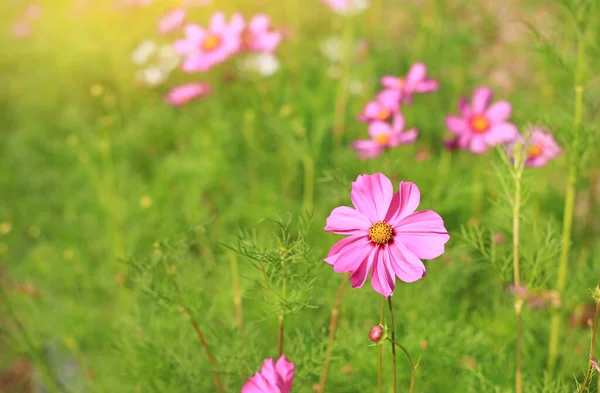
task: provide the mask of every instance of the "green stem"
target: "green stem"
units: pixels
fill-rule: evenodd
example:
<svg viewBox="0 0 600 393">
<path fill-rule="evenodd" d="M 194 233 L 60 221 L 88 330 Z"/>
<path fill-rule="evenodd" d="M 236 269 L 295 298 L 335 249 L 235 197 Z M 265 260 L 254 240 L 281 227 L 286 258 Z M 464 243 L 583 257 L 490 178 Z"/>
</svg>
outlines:
<svg viewBox="0 0 600 393">
<path fill-rule="evenodd" d="M 584 379 L 578 393 L 583 393 L 589 381 L 593 368 L 590 362 L 590 360 L 594 358 L 595 348 L 596 334 L 597 332 L 598 320 L 600 312 L 600 301 L 596 301 L 596 308 L 594 322 L 593 326 L 591 339 L 590 352 L 588 362 L 588 368 Z M 600 381 L 600 378 L 597 379 Z"/>
<path fill-rule="evenodd" d="M 233 293 L 233 299 L 235 308 L 237 325 L 239 330 L 242 331 L 243 327 L 243 318 L 242 297 L 240 287 L 239 273 L 238 269 L 237 256 L 234 252 L 230 252 L 230 257 L 232 273 Z"/>
<path fill-rule="evenodd" d="M 410 355 L 406 349 L 400 344 L 394 341 L 392 341 L 394 345 L 398 346 L 405 354 L 409 362 L 411 369 L 411 381 L 409 391 L 409 393 L 413 393 L 414 391 L 415 382 L 416 376 L 416 367 Z"/>
<path fill-rule="evenodd" d="M 285 277 L 285 272 L 284 275 L 282 285 L 282 289 L 280 309 L 278 319 L 279 324 L 278 333 L 278 357 L 281 357 L 283 355 L 284 333 L 284 327 L 285 311 L 284 307 L 285 303 L 287 286 L 287 281 Z M 284 260 L 282 258 L 282 264 L 284 268 Z"/>
<path fill-rule="evenodd" d="M 571 243 L 571 236 L 574 212 L 574 208 L 576 193 L 576 185 L 578 178 L 578 161 L 576 157 L 579 145 L 579 136 L 583 114 L 583 94 L 584 90 L 583 81 L 584 51 L 585 50 L 583 33 L 579 34 L 575 94 L 575 103 L 573 129 L 573 139 L 571 149 L 572 153 L 570 158 L 564 210 L 562 238 L 561 243 L 561 251 L 559 262 L 557 286 L 556 289 L 561 295 L 566 283 L 567 270 Z M 561 328 L 561 317 L 559 311 L 555 310 L 552 318 L 550 340 L 549 339 L 548 371 L 549 377 L 553 374 L 558 352 L 559 339 Z"/>
<path fill-rule="evenodd" d="M 388 300 L 389 311 L 390 317 L 390 322 L 391 326 L 390 327 L 392 346 L 392 355 L 393 361 L 392 359 L 393 385 L 393 393 L 397 393 L 397 375 L 396 368 L 397 370 L 396 363 L 396 351 L 394 343 L 396 343 L 395 334 L 395 329 L 393 315 L 392 297 L 391 295 L 387 298 Z"/>
<path fill-rule="evenodd" d="M 247 110 L 244 115 L 243 133 L 248 149 L 247 170 L 248 168 L 248 178 L 251 200 L 256 203 L 258 200 L 259 191 L 257 174 L 256 145 L 254 131 L 255 113 L 251 110 Z"/>
<path fill-rule="evenodd" d="M 303 157 L 304 175 L 304 185 L 303 206 L 303 210 L 310 212 L 313 210 L 314 192 L 315 172 L 314 169 L 314 162 L 312 157 L 308 155 Z"/>
<path fill-rule="evenodd" d="M 349 75 L 352 59 L 353 27 L 353 20 L 344 20 L 343 45 L 343 60 L 340 81 L 336 96 L 334 108 L 334 123 L 333 127 L 334 141 L 334 145 L 338 147 L 341 146 L 345 125 L 345 115 L 348 96 L 348 87 Z"/>
<path fill-rule="evenodd" d="M 378 365 L 378 389 L 379 393 L 383 393 L 383 381 L 382 377 L 383 355 L 383 346 L 379 346 Z M 382 297 L 380 312 L 380 316 L 379 325 L 383 325 L 385 306 L 385 299 L 386 298 Z"/>
<path fill-rule="evenodd" d="M 516 299 L 515 305 L 516 319 L 516 369 L 515 373 L 516 393 L 522 393 L 522 313 L 523 299 L 520 290 L 520 276 L 519 253 L 519 221 L 521 202 L 521 176 L 523 167 L 521 161 L 521 151 L 515 155 L 515 164 L 516 168 L 515 177 L 515 189 L 513 211 L 513 260 L 514 280 Z"/>
</svg>

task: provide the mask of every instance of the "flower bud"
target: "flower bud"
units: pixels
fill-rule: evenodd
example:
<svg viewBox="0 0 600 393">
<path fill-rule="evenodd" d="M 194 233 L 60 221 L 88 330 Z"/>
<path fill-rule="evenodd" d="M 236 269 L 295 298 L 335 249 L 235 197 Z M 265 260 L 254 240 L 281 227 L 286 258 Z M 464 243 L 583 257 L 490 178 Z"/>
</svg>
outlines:
<svg viewBox="0 0 600 393">
<path fill-rule="evenodd" d="M 387 337 L 387 330 L 384 326 L 380 325 L 376 325 L 370 330 L 369 335 L 369 339 L 373 342 L 377 344 L 382 343 Z"/>
</svg>

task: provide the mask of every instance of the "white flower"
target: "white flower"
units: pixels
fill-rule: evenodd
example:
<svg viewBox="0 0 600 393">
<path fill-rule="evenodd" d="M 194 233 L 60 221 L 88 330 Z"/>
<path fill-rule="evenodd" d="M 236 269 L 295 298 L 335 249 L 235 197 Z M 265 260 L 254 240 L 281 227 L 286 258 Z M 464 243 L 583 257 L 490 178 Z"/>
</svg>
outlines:
<svg viewBox="0 0 600 393">
<path fill-rule="evenodd" d="M 323 41 L 320 47 L 321 51 L 326 58 L 331 62 L 335 63 L 340 62 L 342 58 L 343 48 L 343 42 L 341 38 L 336 36 L 332 36 Z"/>
<path fill-rule="evenodd" d="M 348 89 L 351 94 L 355 95 L 359 95 L 362 93 L 363 89 L 363 85 L 361 81 L 359 80 L 351 80 L 348 85 Z"/>
<path fill-rule="evenodd" d="M 146 64 L 150 57 L 156 50 L 156 44 L 150 40 L 146 40 L 136 47 L 132 53 L 132 60 L 135 64 L 140 65 Z"/>
<path fill-rule="evenodd" d="M 277 57 L 270 53 L 260 53 L 251 55 L 244 59 L 240 65 L 240 67 L 243 71 L 247 71 L 259 74 L 264 77 L 268 77 L 273 75 L 278 71 L 280 67 L 280 63 Z"/>
<path fill-rule="evenodd" d="M 168 44 L 159 46 L 151 40 L 144 40 L 132 53 L 132 61 L 141 68 L 136 73 L 136 79 L 145 84 L 151 86 L 155 86 L 162 83 L 167 79 L 171 72 L 177 68 L 181 61 L 181 57 L 175 51 L 172 45 Z"/>
</svg>

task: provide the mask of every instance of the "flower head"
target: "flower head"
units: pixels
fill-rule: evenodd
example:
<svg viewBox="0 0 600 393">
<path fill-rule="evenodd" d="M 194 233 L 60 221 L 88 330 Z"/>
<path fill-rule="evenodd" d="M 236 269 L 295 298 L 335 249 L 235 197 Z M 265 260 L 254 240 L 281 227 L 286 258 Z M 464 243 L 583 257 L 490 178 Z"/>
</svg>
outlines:
<svg viewBox="0 0 600 393">
<path fill-rule="evenodd" d="M 387 335 L 387 327 L 381 325 L 377 325 L 373 327 L 372 328 L 369 333 L 369 339 L 376 344 L 380 344 L 384 342 L 385 339 L 386 341 Z"/>
<path fill-rule="evenodd" d="M 165 98 L 166 102 L 174 106 L 181 106 L 188 103 L 192 100 L 200 97 L 204 97 L 210 94 L 211 89 L 209 84 L 203 83 L 190 83 L 179 86 L 172 88 L 167 94 Z"/>
<path fill-rule="evenodd" d="M 224 14 L 220 12 L 213 15 L 208 30 L 195 24 L 190 24 L 185 27 L 186 38 L 175 42 L 175 50 L 186 57 L 182 67 L 183 71 L 190 73 L 195 72 L 203 72 L 207 71 L 217 64 L 224 62 L 232 55 L 236 53 L 240 48 L 241 42 L 241 33 L 244 27 L 244 22 L 241 15 L 234 15 L 230 23 L 227 22 Z"/>
<path fill-rule="evenodd" d="M 271 30 L 271 19 L 266 14 L 256 14 L 250 21 L 242 33 L 242 47 L 248 51 L 257 52 L 273 52 L 282 40 L 282 36 L 281 32 Z"/>
<path fill-rule="evenodd" d="M 325 231 L 349 236 L 334 244 L 324 261 L 333 266 L 334 272 L 349 272 L 353 288 L 362 287 L 371 272 L 371 285 L 379 293 L 386 297 L 390 296 L 395 288 L 396 276 L 405 282 L 413 282 L 425 276 L 426 268 L 420 259 L 435 259 L 444 252 L 444 246 L 450 238 L 442 219 L 438 214 L 430 210 L 415 212 L 420 200 L 420 192 L 416 185 L 410 182 L 401 182 L 399 191 L 394 194 L 392 182 L 384 174 L 379 173 L 371 175 L 360 175 L 352 185 L 351 198 L 355 208 L 343 206 L 335 208 L 327 219 Z"/>
<path fill-rule="evenodd" d="M 524 153 L 525 165 L 529 167 L 541 167 L 547 164 L 549 161 L 554 159 L 560 155 L 561 151 L 552 134 L 540 126 L 533 126 L 532 128 L 525 132 L 526 138 L 518 134 L 514 142 L 507 146 L 507 151 L 509 155 L 513 154 L 514 149 L 513 148 L 516 143 L 522 144 L 524 147 Z"/>
<path fill-rule="evenodd" d="M 462 149 L 470 149 L 473 153 L 480 154 L 486 152 L 489 147 L 513 141 L 516 137 L 518 133 L 517 128 L 514 124 L 508 122 L 512 111 L 511 105 L 506 101 L 498 101 L 490 105 L 493 95 L 491 89 L 484 87 L 476 88 L 470 106 L 464 98 L 460 98 L 459 107 L 461 117 L 450 115 L 446 117 L 446 125 L 449 130 L 457 136 L 456 143 Z"/>
<path fill-rule="evenodd" d="M 348 16 L 359 14 L 365 10 L 369 7 L 369 0 L 321 0 L 324 4 L 328 6 L 335 12 L 341 15 Z"/>
<path fill-rule="evenodd" d="M 359 121 L 363 122 L 380 121 L 385 121 L 391 119 L 393 115 L 399 111 L 399 102 L 400 96 L 398 92 L 387 90 L 381 92 L 377 95 L 376 99 L 368 103 L 365 107 L 363 111 L 358 117 Z"/>
<path fill-rule="evenodd" d="M 241 393 L 289 393 L 291 389 L 294 377 L 294 364 L 286 359 L 284 354 L 275 362 L 271 358 L 265 360 L 261 370 L 256 372 L 246 383 L 241 389 Z"/>
<path fill-rule="evenodd" d="M 414 63 L 411 67 L 405 77 L 388 76 L 384 76 L 381 81 L 382 86 L 387 89 L 399 92 L 401 102 L 408 104 L 412 103 L 412 97 L 414 93 L 426 93 L 435 91 L 439 88 L 439 84 L 437 81 L 426 76 L 427 71 L 426 66 L 422 63 Z"/>
<path fill-rule="evenodd" d="M 374 158 L 380 155 L 388 148 L 392 148 L 402 144 L 406 144 L 414 142 L 417 138 L 418 132 L 415 128 L 405 131 L 405 121 L 403 115 L 399 113 L 394 116 L 392 124 L 382 121 L 375 121 L 370 124 L 368 131 L 371 139 L 365 140 L 357 140 L 351 145 L 356 151 L 359 158 Z"/>
<path fill-rule="evenodd" d="M 178 29 L 184 22 L 187 16 L 187 12 L 186 8 L 182 7 L 176 7 L 171 10 L 161 17 L 158 24 L 158 29 L 161 34 L 167 34 L 172 32 Z"/>
<path fill-rule="evenodd" d="M 249 56 L 243 59 L 240 63 L 240 68 L 245 71 L 257 74 L 264 77 L 269 77 L 273 75 L 278 71 L 280 67 L 280 63 L 278 57 L 271 53 L 257 53 Z"/>
<path fill-rule="evenodd" d="M 167 44 L 159 46 L 154 42 L 150 40 L 145 40 L 134 49 L 131 56 L 133 63 L 140 67 L 136 74 L 136 79 L 144 85 L 155 86 L 165 81 L 173 70 L 177 68 L 180 63 L 180 57 L 175 51 L 172 45 Z"/>
</svg>

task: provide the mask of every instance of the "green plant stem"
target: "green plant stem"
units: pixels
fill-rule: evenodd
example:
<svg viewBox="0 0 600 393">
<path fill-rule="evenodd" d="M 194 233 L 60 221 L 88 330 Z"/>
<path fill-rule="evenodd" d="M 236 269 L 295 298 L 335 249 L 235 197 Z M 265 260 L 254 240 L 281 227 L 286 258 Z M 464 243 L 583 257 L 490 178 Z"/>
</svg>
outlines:
<svg viewBox="0 0 600 393">
<path fill-rule="evenodd" d="M 343 296 L 349 277 L 349 273 L 345 273 L 339 288 L 333 305 L 332 310 L 329 328 L 329 341 L 324 364 L 321 372 L 318 392 L 323 393 L 325 390 L 326 381 L 335 340 L 335 335 L 340 311 L 340 307 Z"/>
<path fill-rule="evenodd" d="M 343 55 L 340 81 L 336 95 L 334 107 L 334 122 L 333 126 L 334 142 L 334 146 L 341 147 L 345 125 L 345 117 L 348 95 L 348 85 L 352 56 L 353 28 L 353 21 L 351 20 L 344 21 L 343 42 Z"/>
<path fill-rule="evenodd" d="M 237 326 L 240 331 L 243 329 L 243 316 L 242 299 L 240 287 L 239 273 L 238 269 L 237 258 L 236 254 L 234 252 L 230 252 L 230 257 L 232 273 L 233 293 L 233 300 L 235 308 Z"/>
<path fill-rule="evenodd" d="M 278 357 L 281 357 L 283 355 L 284 335 L 284 326 L 285 312 L 284 305 L 286 297 L 287 285 L 287 281 L 284 275 L 282 285 L 281 304 L 278 319 L 279 324 L 278 333 Z M 284 263 L 282 259 L 282 266 Z"/>
<path fill-rule="evenodd" d="M 414 391 L 415 382 L 416 378 L 416 367 L 410 355 L 406 349 L 400 344 L 394 341 L 393 340 L 393 345 L 395 345 L 399 347 L 405 354 L 409 362 L 411 369 L 411 381 L 409 391 L 409 393 L 413 393 Z"/>
<path fill-rule="evenodd" d="M 382 376 L 383 356 L 383 346 L 379 345 L 378 364 L 378 389 L 379 393 L 383 393 L 383 380 Z M 383 325 L 384 318 L 385 304 L 385 299 L 383 296 L 381 302 L 380 314 L 379 325 Z"/>
<path fill-rule="evenodd" d="M 573 129 L 573 139 L 571 149 L 572 153 L 570 158 L 563 219 L 563 227 L 561 245 L 561 251 L 559 261 L 558 276 L 556 289 L 561 296 L 565 286 L 571 241 L 571 236 L 574 212 L 574 208 L 576 193 L 576 185 L 578 178 L 578 161 L 576 155 L 578 151 L 579 141 L 579 135 L 583 114 L 583 94 L 584 90 L 583 81 L 584 49 L 584 36 L 580 33 L 578 42 L 576 79 L 575 94 L 575 103 Z M 548 363 L 547 367 L 550 378 L 554 371 L 558 352 L 559 338 L 561 330 L 561 316 L 558 310 L 555 310 L 552 317 L 551 330 L 549 344 Z"/>
<path fill-rule="evenodd" d="M 591 340 L 589 357 L 588 362 L 588 368 L 584 379 L 578 393 L 584 393 L 586 387 L 590 379 L 591 374 L 593 369 L 593 367 L 589 361 L 594 358 L 595 350 L 596 333 L 597 333 L 598 320 L 600 312 L 600 301 L 596 301 L 596 308 L 593 326 Z"/>
<path fill-rule="evenodd" d="M 516 369 L 515 373 L 516 393 L 522 393 L 522 317 L 523 299 L 520 293 L 520 276 L 519 253 L 519 221 L 521 201 L 521 180 L 522 168 L 520 158 L 515 158 L 517 166 L 515 176 L 515 189 L 513 211 L 513 262 L 514 280 L 516 300 L 515 304 L 516 320 Z"/>
<path fill-rule="evenodd" d="M 304 185 L 303 206 L 303 210 L 310 212 L 313 210 L 314 190 L 315 175 L 314 166 L 314 159 L 310 156 L 307 155 L 303 157 L 304 175 Z"/>
<path fill-rule="evenodd" d="M 392 355 L 393 389 L 393 393 L 397 393 L 397 382 L 396 351 L 394 343 L 396 342 L 395 335 L 395 328 L 394 323 L 393 312 L 392 299 L 391 301 L 392 296 L 391 295 L 387 298 L 388 300 L 389 311 L 390 317 L 390 324 L 391 324 L 390 328 L 392 345 Z"/>
<path fill-rule="evenodd" d="M 247 167 L 248 171 L 248 179 L 251 199 L 253 202 L 257 202 L 259 197 L 259 192 L 257 172 L 257 158 L 256 160 L 257 153 L 256 142 L 254 132 L 255 113 L 251 110 L 247 110 L 244 115 L 244 120 L 242 130 L 248 149 Z"/>
</svg>

